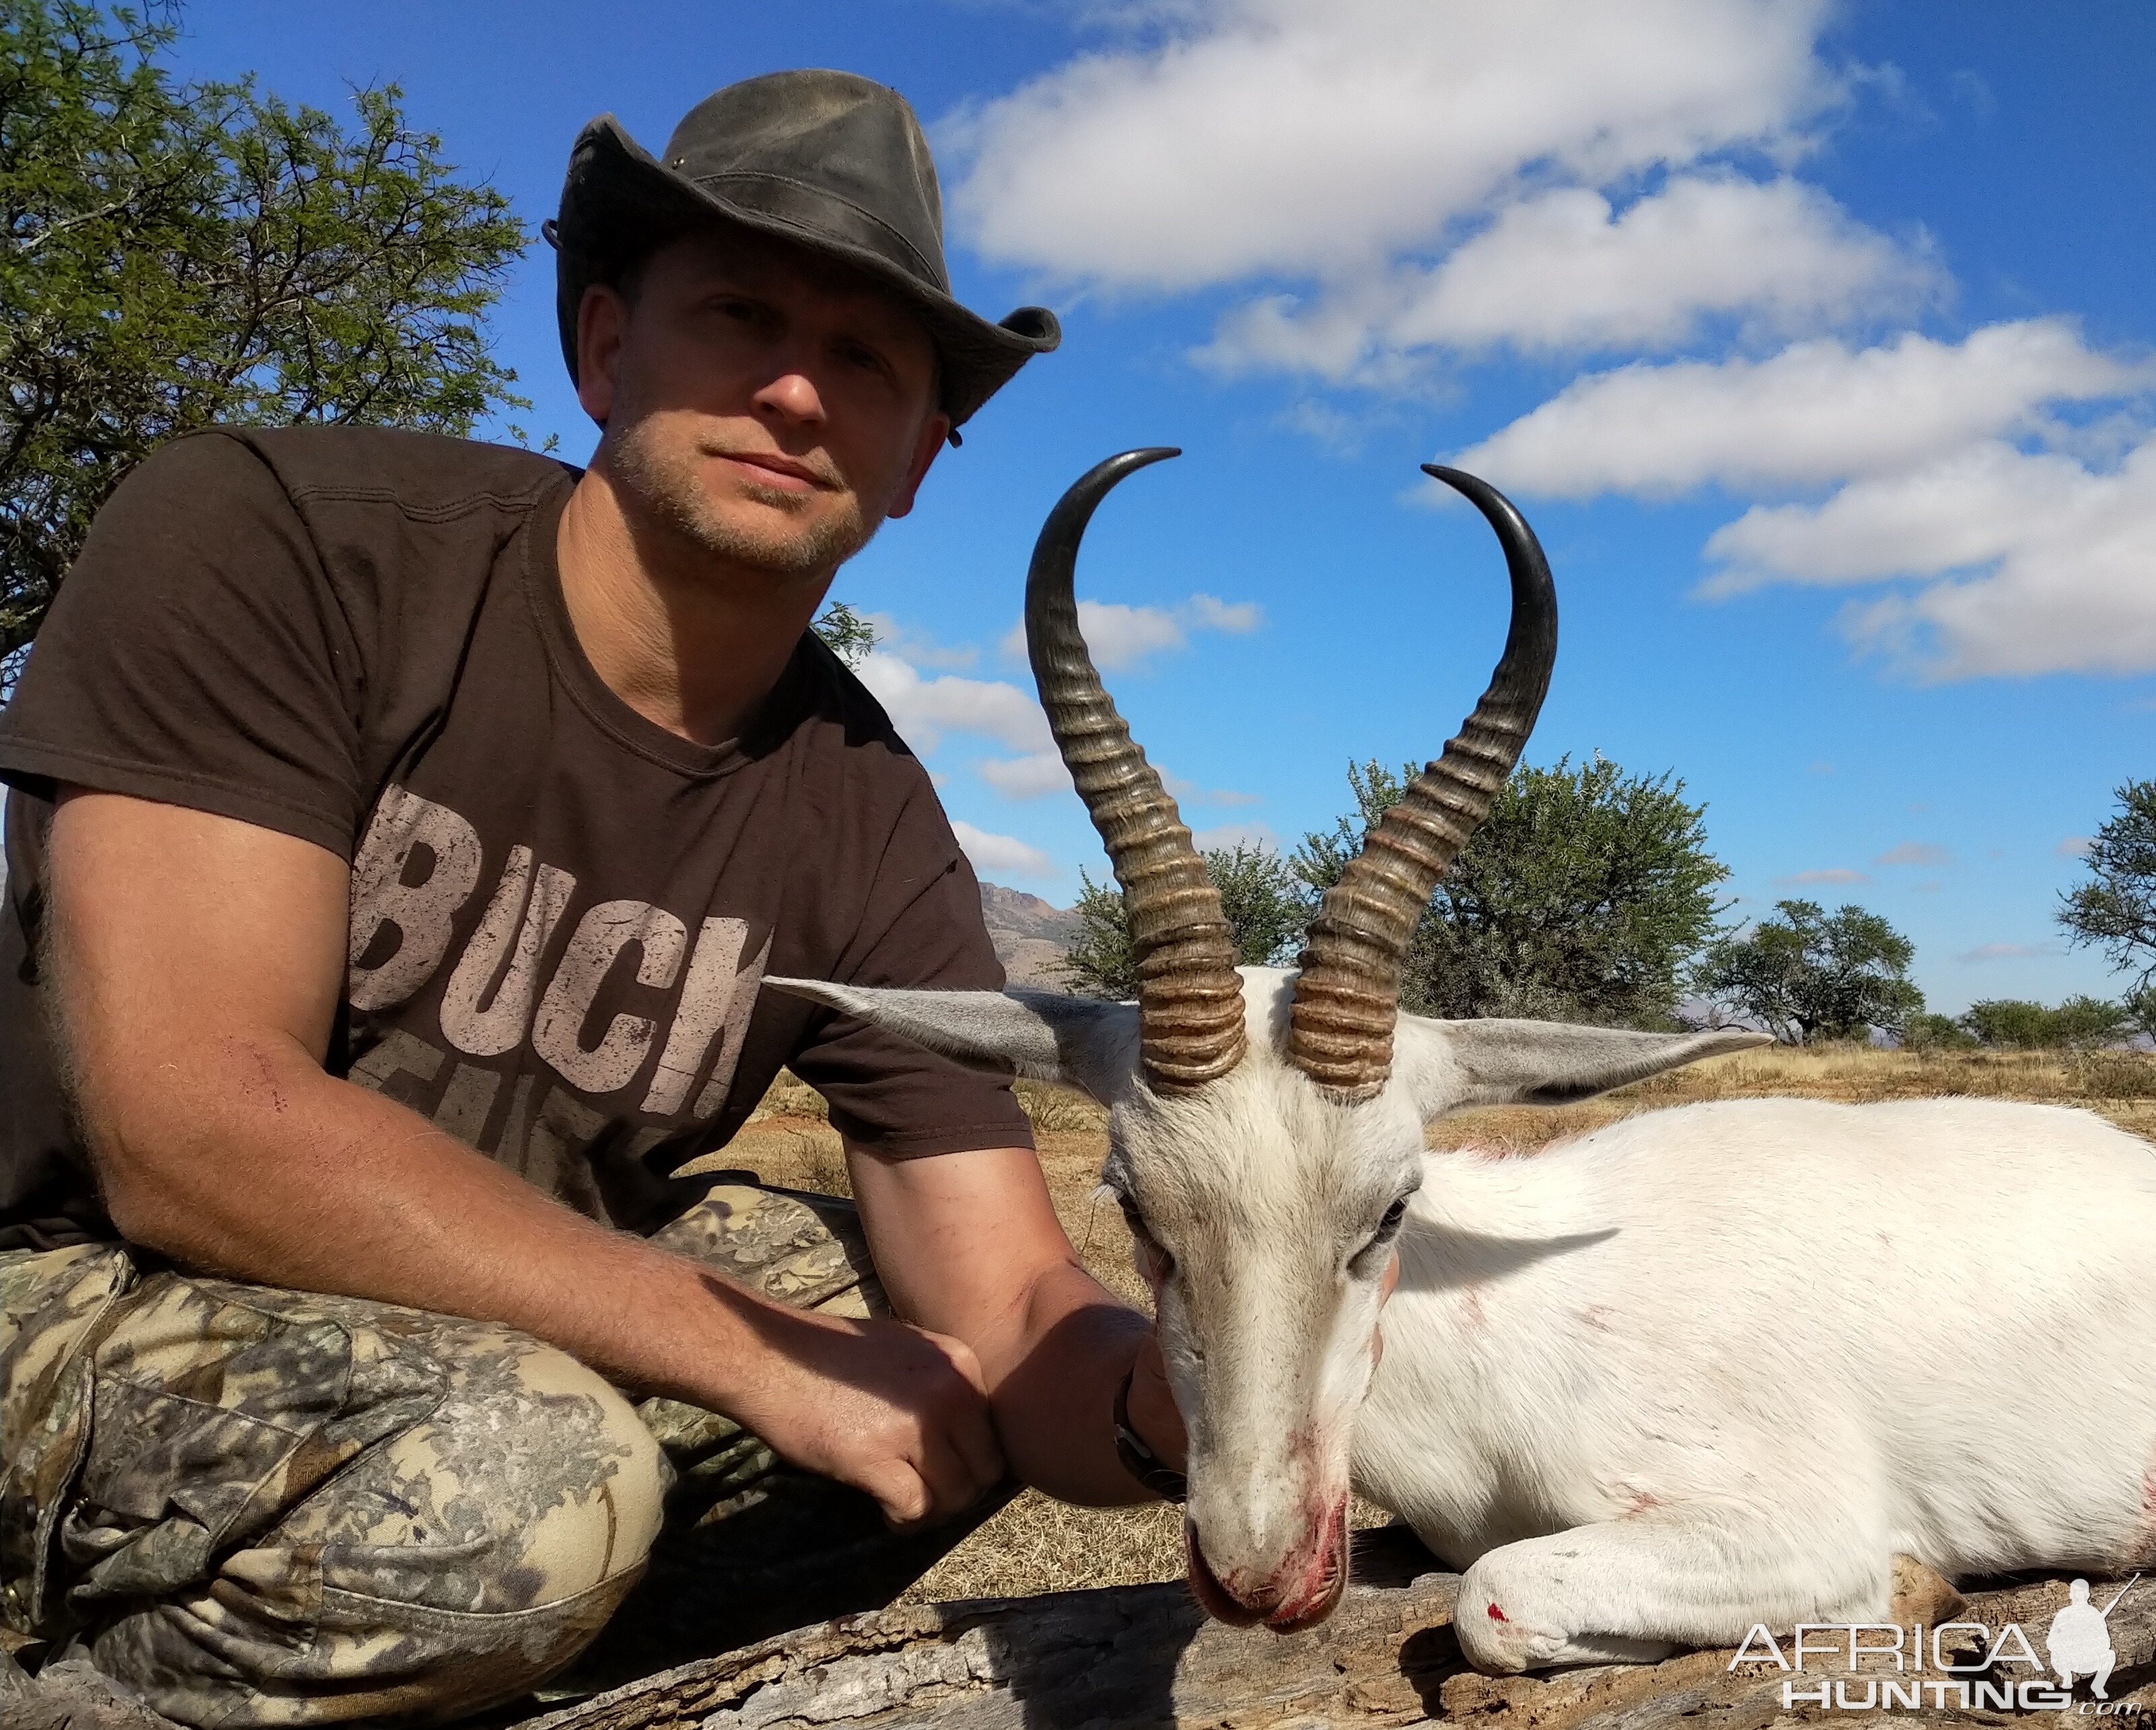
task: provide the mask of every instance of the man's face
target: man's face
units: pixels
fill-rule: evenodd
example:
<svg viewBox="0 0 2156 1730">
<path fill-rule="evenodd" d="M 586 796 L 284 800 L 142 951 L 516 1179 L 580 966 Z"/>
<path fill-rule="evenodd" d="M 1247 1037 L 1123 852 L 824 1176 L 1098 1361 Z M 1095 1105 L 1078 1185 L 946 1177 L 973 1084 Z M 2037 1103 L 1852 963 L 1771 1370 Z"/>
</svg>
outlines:
<svg viewBox="0 0 2156 1730">
<path fill-rule="evenodd" d="M 821 578 L 866 542 L 885 517 L 905 515 L 949 427 L 936 407 L 937 358 L 927 329 L 896 295 L 799 249 L 743 230 L 712 228 L 669 243 L 648 260 L 632 302 L 609 287 L 588 290 L 580 314 L 580 401 L 605 429 L 596 462 L 654 521 L 715 557 L 784 580 Z"/>
</svg>

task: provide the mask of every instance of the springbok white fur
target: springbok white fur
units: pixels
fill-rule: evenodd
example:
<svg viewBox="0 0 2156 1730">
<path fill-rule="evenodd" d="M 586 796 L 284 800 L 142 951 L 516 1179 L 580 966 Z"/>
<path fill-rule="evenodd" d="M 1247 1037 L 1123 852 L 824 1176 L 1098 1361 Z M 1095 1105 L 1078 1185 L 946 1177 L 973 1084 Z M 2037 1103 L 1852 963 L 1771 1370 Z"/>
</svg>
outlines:
<svg viewBox="0 0 2156 1730">
<path fill-rule="evenodd" d="M 1964 1099 L 1849 1106 L 1794 1100 L 1738 1101 L 1646 1113 L 1527 1158 L 1424 1152 L 1424 1124 L 1468 1104 L 1577 1098 L 1758 1040 L 1745 1034 L 1659 1035 L 1527 1022 L 1399 1020 L 1392 1080 L 1368 1102 L 1338 1104 L 1278 1058 L 1295 975 L 1243 969 L 1250 1054 L 1234 1072 L 1194 1094 L 1156 1096 L 1139 1070 L 1136 1008 L 1044 994 L 875 991 L 803 981 L 766 982 L 870 1019 L 967 1062 L 1079 1086 L 1111 1110 L 1106 1183 L 1173 1265 L 1161 1293 L 1159 1333 L 1190 1441 L 1188 1522 L 1194 1582 L 1214 1610 L 1296 1627 L 1328 1614 L 1342 1582 L 1348 1486 L 1395 1512 L 1463 1576 L 1456 1628 L 1470 1661 L 1490 1671 L 1661 1657 L 1675 1645 L 1735 1643 L 1754 1622 L 1884 1620 L 1897 1552 L 1952 1578 L 2026 1568 L 2124 1568 L 2156 1560 L 2156 1149 L 2087 1112 Z M 1399 1286 L 1383 1316 L 1382 1364 L 1372 1373 L 1389 1211 L 1401 1198 Z"/>
</svg>

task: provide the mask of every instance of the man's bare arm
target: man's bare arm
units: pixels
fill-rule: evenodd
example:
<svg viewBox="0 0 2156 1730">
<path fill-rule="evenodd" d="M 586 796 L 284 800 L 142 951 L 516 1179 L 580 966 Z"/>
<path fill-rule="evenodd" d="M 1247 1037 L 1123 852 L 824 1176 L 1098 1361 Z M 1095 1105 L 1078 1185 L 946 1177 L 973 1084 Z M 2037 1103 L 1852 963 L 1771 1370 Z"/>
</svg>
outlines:
<svg viewBox="0 0 2156 1730">
<path fill-rule="evenodd" d="M 1130 1414 L 1142 1439 L 1173 1466 L 1183 1464 L 1183 1435 L 1150 1322 L 1084 1271 L 1055 1214 L 1034 1153 L 1009 1147 L 893 1161 L 850 1147 L 850 1166 L 880 1276 L 897 1312 L 911 1322 L 968 1342 L 982 1366 L 1005 1453 L 1021 1479 L 1066 1502 L 1106 1506 L 1146 1501 L 1149 1495 L 1122 1466 L 1114 1449 L 1111 1415 L 1116 1389 L 1135 1363 Z"/>
<path fill-rule="evenodd" d="M 964 1346 L 891 1323 L 847 1322 L 788 1309 L 690 1262 L 577 1215 L 397 1102 L 326 1074 L 321 1066 L 344 979 L 349 886 L 345 861 L 310 843 L 213 814 L 114 795 L 71 791 L 59 803 L 49 844 L 47 986 L 63 1060 L 107 1206 L 125 1236 L 190 1264 L 267 1284 L 346 1294 L 503 1322 L 564 1348 L 626 1387 L 667 1394 L 737 1419 L 792 1460 L 867 1489 L 896 1521 L 946 1516 L 968 1504 L 1003 1470 L 972 1353 Z"/>
</svg>

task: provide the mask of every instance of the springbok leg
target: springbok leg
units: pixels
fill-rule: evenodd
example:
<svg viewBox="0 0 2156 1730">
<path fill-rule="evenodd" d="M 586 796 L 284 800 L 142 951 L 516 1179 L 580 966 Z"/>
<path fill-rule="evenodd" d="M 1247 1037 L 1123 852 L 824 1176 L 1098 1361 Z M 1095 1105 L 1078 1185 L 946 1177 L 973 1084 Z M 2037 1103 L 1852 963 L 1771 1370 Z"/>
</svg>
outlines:
<svg viewBox="0 0 2156 1730">
<path fill-rule="evenodd" d="M 1463 1574 L 1454 1621 L 1463 1654 L 1479 1668 L 1498 1674 L 1566 1664 L 1656 1661 L 1678 1646 L 1734 1645 L 1757 1622 L 1784 1628 L 1794 1623 L 1882 1620 L 1892 1588 L 1892 1558 L 1855 1530 L 1818 1512 L 1717 1506 L 1667 1507 L 1504 1546 L 1481 1556 Z"/>
</svg>

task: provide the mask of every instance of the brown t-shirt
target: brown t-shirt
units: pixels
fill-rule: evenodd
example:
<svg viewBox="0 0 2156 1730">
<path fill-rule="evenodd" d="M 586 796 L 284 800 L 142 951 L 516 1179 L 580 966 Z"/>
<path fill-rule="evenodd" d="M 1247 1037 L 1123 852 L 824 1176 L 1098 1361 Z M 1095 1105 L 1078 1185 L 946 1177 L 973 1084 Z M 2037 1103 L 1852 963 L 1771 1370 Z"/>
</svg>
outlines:
<svg viewBox="0 0 2156 1730">
<path fill-rule="evenodd" d="M 606 687 L 580 650 L 563 606 L 554 550 L 559 516 L 577 471 L 531 453 L 404 432 L 316 428 L 201 434 L 171 443 L 131 475 L 101 511 L 0 721 L 0 776 L 9 783 L 6 911 L 0 916 L 0 1250 L 117 1235 L 95 1199 L 35 999 L 44 844 L 59 782 L 192 807 L 304 838 L 352 862 L 349 971 L 327 1068 L 396 1098 L 588 1215 L 647 1231 L 662 1217 L 667 1172 L 731 1137 L 783 1064 L 820 1090 L 850 1138 L 893 1157 L 1031 1142 L 1010 1089 L 856 1022 L 757 987 L 766 973 L 896 986 L 999 988 L 1004 980 L 980 919 L 978 887 L 923 771 L 873 698 L 811 634 L 739 742 L 707 749 L 649 723 Z"/>
</svg>

